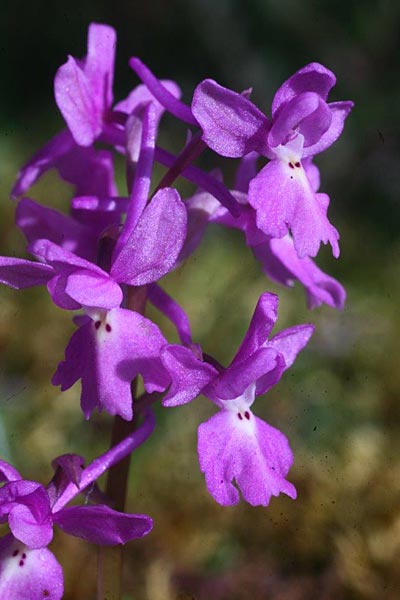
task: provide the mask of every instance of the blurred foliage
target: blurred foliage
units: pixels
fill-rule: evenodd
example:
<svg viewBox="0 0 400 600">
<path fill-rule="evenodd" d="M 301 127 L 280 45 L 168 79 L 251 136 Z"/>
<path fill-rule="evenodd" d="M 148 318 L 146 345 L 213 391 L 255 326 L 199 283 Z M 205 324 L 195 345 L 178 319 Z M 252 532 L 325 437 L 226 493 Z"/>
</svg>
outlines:
<svg viewBox="0 0 400 600">
<path fill-rule="evenodd" d="M 330 217 L 341 233 L 342 258 L 336 263 L 323 248 L 318 263 L 344 283 L 349 296 L 342 314 L 325 307 L 308 314 L 301 288 L 283 289 L 265 280 L 239 234 L 212 227 L 198 252 L 166 280 L 166 287 L 182 304 L 192 320 L 195 338 L 222 362 L 229 362 L 245 330 L 259 294 L 266 289 L 280 293 L 279 329 L 301 322 L 315 322 L 315 337 L 280 383 L 255 405 L 256 414 L 287 433 L 296 457 L 290 478 L 299 490 L 296 503 L 285 497 L 274 498 L 267 509 L 244 505 L 222 509 L 208 496 L 196 461 L 196 425 L 213 414 L 213 406 L 203 398 L 179 409 L 159 411 L 156 436 L 134 454 L 128 509 L 151 514 L 156 528 L 148 538 L 128 544 L 125 565 L 125 600 L 246 600 L 308 600 L 399 599 L 400 540 L 399 353 L 400 243 L 398 236 L 400 185 L 399 153 L 400 91 L 398 76 L 399 3 L 363 1 L 225 0 L 74 1 L 55 3 L 3 0 L 0 26 L 2 82 L 0 121 L 1 254 L 24 255 L 23 237 L 13 228 L 13 207 L 7 197 L 19 166 L 63 124 L 52 99 L 52 77 L 68 53 L 79 57 L 85 53 L 86 28 L 90 21 L 109 22 L 119 31 L 115 97 L 122 98 L 137 81 L 126 65 L 130 55 L 139 55 L 161 76 L 177 79 L 188 102 L 196 82 L 208 75 L 238 90 L 253 86 L 255 102 L 267 108 L 278 85 L 305 62 L 320 61 L 335 71 L 339 80 L 331 99 L 355 99 L 356 107 L 339 142 L 316 161 L 321 168 L 323 190 L 331 195 Z M 0 289 L 0 344 L 2 363 L 0 382 L 0 455 L 13 461 L 26 477 L 46 482 L 50 475 L 50 460 L 59 453 L 80 452 L 90 459 L 107 447 L 111 419 L 104 415 L 96 416 L 87 424 L 79 411 L 79 385 L 62 395 L 49 381 L 72 331 L 70 316 L 54 307 L 43 289 L 18 292 Z M 66 571 L 66 600 L 94 598 L 96 552 L 86 543 L 58 533 L 53 547 Z M 34 188 L 33 198 L 66 210 L 69 191 L 51 172 Z M 167 117 L 161 144 L 177 150 L 185 137 L 184 129 Z M 154 312 L 149 312 L 173 340 L 173 330 Z M 204 155 L 204 165 L 211 166 L 211 156 Z"/>
</svg>

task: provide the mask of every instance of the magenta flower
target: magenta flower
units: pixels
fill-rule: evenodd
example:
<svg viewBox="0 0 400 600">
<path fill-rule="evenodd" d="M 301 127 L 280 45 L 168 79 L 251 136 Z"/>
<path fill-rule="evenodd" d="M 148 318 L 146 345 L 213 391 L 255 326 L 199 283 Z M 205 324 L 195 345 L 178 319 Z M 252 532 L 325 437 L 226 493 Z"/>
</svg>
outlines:
<svg viewBox="0 0 400 600">
<path fill-rule="evenodd" d="M 154 198 L 152 202 L 143 212 L 122 250 L 112 262 L 111 275 L 93 263 L 83 259 L 47 240 L 37 240 L 28 249 L 43 262 L 34 262 L 23 259 L 0 257 L 0 281 L 17 289 L 45 283 L 54 302 L 62 308 L 69 310 L 84 308 L 88 316 L 78 318 L 79 329 L 72 337 L 66 351 L 66 359 L 59 367 L 52 382 L 67 390 L 77 379 L 82 379 L 81 403 L 84 414 L 88 418 L 95 407 L 106 410 L 112 414 L 119 414 L 126 419 L 132 418 L 130 383 L 139 372 L 143 375 L 146 389 L 150 392 L 164 390 L 169 381 L 158 356 L 161 348 L 167 342 L 158 327 L 149 320 L 135 312 L 119 308 L 123 299 L 122 283 L 133 285 L 145 285 L 158 279 L 173 266 L 182 246 L 186 229 L 186 211 L 175 190 L 162 189 Z M 161 217 L 164 211 L 168 211 L 171 222 Z"/>
<path fill-rule="evenodd" d="M 94 409 L 105 410 L 112 415 L 117 414 L 128 421 L 133 417 L 131 390 L 131 382 L 140 373 L 143 377 L 145 389 L 148 393 L 165 390 L 169 383 L 169 377 L 160 360 L 160 351 L 168 342 L 153 322 L 136 312 L 120 308 L 104 311 L 90 311 L 90 316 L 75 318 L 79 328 L 72 336 L 65 351 L 65 360 L 60 363 L 52 379 L 53 385 L 60 385 L 63 392 L 80 379 L 82 384 L 81 397 L 81 407 L 85 418 L 89 418 Z"/>
<path fill-rule="evenodd" d="M 270 121 L 244 96 L 222 87 L 212 80 L 204 80 L 195 90 L 192 105 L 193 114 L 202 128 L 204 141 L 214 150 L 223 156 L 241 157 L 253 150 L 271 160 L 250 183 L 249 201 L 257 213 L 257 227 L 273 238 L 281 238 L 291 231 L 296 251 L 300 257 L 316 255 L 321 242 L 331 244 L 335 258 L 339 255 L 338 232 L 328 221 L 326 213 L 329 201 L 325 194 L 315 194 L 303 164 L 304 160 L 326 149 L 337 139 L 342 131 L 345 119 L 353 106 L 352 102 L 326 103 L 327 96 L 336 81 L 333 73 L 318 63 L 311 63 L 300 70 L 284 83 L 275 95 L 272 106 L 272 120 Z"/>
<path fill-rule="evenodd" d="M 67 455 L 53 462 L 57 468 L 56 475 L 47 489 L 39 483 L 22 479 L 21 475 L 10 464 L 0 460 L 0 482 L 5 483 L 0 489 L 0 522 L 7 522 L 11 532 L 0 539 L 0 597 L 16 600 L 60 600 L 63 594 L 63 579 L 62 568 L 51 551 L 47 547 L 53 536 L 53 526 L 56 525 L 66 533 L 79 537 L 98 545 L 111 545 L 122 544 L 148 534 L 152 528 L 152 519 L 146 515 L 121 513 L 105 505 L 81 505 L 66 507 L 67 503 L 96 480 L 107 469 L 146 440 L 154 429 L 154 419 L 150 412 L 139 429 L 83 470 L 79 456 Z"/>
<path fill-rule="evenodd" d="M 89 25 L 88 38 L 88 51 L 84 60 L 77 60 L 70 56 L 67 62 L 58 69 L 54 84 L 54 91 L 57 104 L 77 144 L 83 146 L 90 146 L 94 141 L 101 134 L 105 117 L 112 104 L 112 93 L 116 40 L 116 34 L 114 29 L 106 25 L 93 23 Z"/>
<path fill-rule="evenodd" d="M 113 82 L 116 39 L 116 32 L 111 26 L 91 22 L 88 32 L 87 55 L 81 60 L 69 57 L 67 62 L 58 69 L 54 83 L 54 91 L 57 104 L 67 124 L 68 128 L 55 136 L 22 167 L 12 191 L 12 197 L 16 198 L 25 193 L 43 173 L 52 168 L 56 168 L 63 179 L 75 185 L 75 196 L 88 196 L 109 197 L 117 194 L 114 178 L 112 154 L 107 150 L 95 150 L 92 146 L 96 140 L 108 142 L 113 139 L 116 130 L 124 136 L 124 125 L 119 125 L 119 114 L 124 117 L 123 121 L 141 105 L 151 102 L 155 108 L 157 124 L 165 110 L 143 85 L 137 87 L 123 100 L 112 107 L 113 99 L 112 86 Z M 180 90 L 173 81 L 162 81 L 172 97 L 180 97 Z M 136 138 L 136 149 L 140 148 L 140 129 Z M 118 148 L 124 152 L 125 143 Z"/>
<path fill-rule="evenodd" d="M 115 29 L 106 25 L 92 23 L 89 27 L 87 56 L 82 60 L 77 60 L 70 56 L 66 64 L 60 67 L 56 74 L 54 88 L 56 101 L 69 129 L 59 133 L 47 144 L 22 168 L 12 191 L 12 196 L 16 197 L 26 192 L 41 175 L 50 168 L 58 168 L 63 179 L 76 185 L 76 195 L 115 195 L 111 154 L 106 151 L 97 151 L 90 147 L 101 134 L 112 103 L 112 90 L 116 37 Z"/>
<path fill-rule="evenodd" d="M 214 198 L 206 192 L 199 191 L 186 202 L 188 213 L 188 234 L 180 257 L 184 258 L 193 252 L 201 240 L 209 223 L 216 223 L 229 227 L 238 229 L 245 234 L 246 242 L 261 265 L 264 272 L 272 280 L 287 286 L 292 286 L 297 279 L 304 287 L 306 293 L 308 307 L 312 309 L 324 303 L 335 308 L 343 308 L 346 296 L 343 286 L 335 279 L 322 271 L 310 257 L 299 258 L 295 250 L 292 237 L 288 234 L 281 238 L 273 238 L 267 235 L 257 227 L 255 210 L 248 202 L 247 192 L 249 183 L 254 176 L 256 169 L 255 161 L 257 157 L 254 152 L 254 156 L 249 155 L 243 160 L 236 177 L 234 195 L 240 207 L 240 216 L 235 218 Z M 306 162 L 307 173 L 314 190 L 318 189 L 319 181 L 319 173 L 317 167 Z"/>
<path fill-rule="evenodd" d="M 248 98 L 248 93 L 239 94 L 221 86 L 211 79 L 205 80 L 198 85 L 194 93 L 191 109 L 173 96 L 138 58 L 132 58 L 129 63 L 152 93 L 167 110 L 188 124 L 200 126 L 203 132 L 202 140 L 219 155 L 233 158 L 242 157 L 253 151 L 272 160 L 264 167 L 251 184 L 249 192 L 249 202 L 257 210 L 257 226 L 269 236 L 281 238 L 291 230 L 296 251 L 300 257 L 316 255 L 321 242 L 331 244 L 335 258 L 339 255 L 338 233 L 327 218 L 328 196 L 314 192 L 304 167 L 304 160 L 326 149 L 339 137 L 343 129 L 345 119 L 354 105 L 350 101 L 331 103 L 326 102 L 328 94 L 336 81 L 334 74 L 319 63 L 311 63 L 302 68 L 284 83 L 275 95 L 272 106 L 272 120 L 268 119 Z"/>
<path fill-rule="evenodd" d="M 175 406 L 189 402 L 201 393 L 209 398 L 221 411 L 199 426 L 198 448 L 200 467 L 205 475 L 208 490 L 218 503 L 225 505 L 236 504 L 239 500 L 239 493 L 233 482 L 238 486 L 245 500 L 253 505 L 267 505 L 272 495 L 278 496 L 281 491 L 295 499 L 296 489 L 285 479 L 293 460 L 292 454 L 286 437 L 280 432 L 256 417 L 250 409 L 256 396 L 263 394 L 278 382 L 284 371 L 292 365 L 298 352 L 307 344 L 313 332 L 313 325 L 301 325 L 284 330 L 268 340 L 268 336 L 277 318 L 278 297 L 266 292 L 260 298 L 248 330 L 240 347 L 230 365 L 225 369 L 213 361 L 205 362 L 199 354 L 185 347 L 170 345 L 162 350 L 161 357 L 165 367 L 170 373 L 172 384 L 163 401 L 164 406 Z"/>
<path fill-rule="evenodd" d="M 159 358 L 160 350 L 167 342 L 156 325 L 137 313 L 120 307 L 124 297 L 122 285 L 135 286 L 146 286 L 158 280 L 174 267 L 185 240 L 187 221 L 186 209 L 177 191 L 171 188 L 161 188 L 146 207 L 150 185 L 157 121 L 156 111 L 151 103 L 143 107 L 139 153 L 125 222 L 114 244 L 102 260 L 107 270 L 67 250 L 65 246 L 68 239 L 78 248 L 83 248 L 85 253 L 90 252 L 91 245 L 98 235 L 97 226 L 92 232 L 92 236 L 85 236 L 85 228 L 53 211 L 47 211 L 25 200 L 18 217 L 28 238 L 33 240 L 27 249 L 41 262 L 34 262 L 17 258 L 0 257 L 0 281 L 17 289 L 45 283 L 55 305 L 68 310 L 84 309 L 88 317 L 76 319 L 79 325 L 66 350 L 66 356 L 53 378 L 53 383 L 66 389 L 82 378 L 81 406 L 87 419 L 95 407 L 126 419 L 132 419 L 131 382 L 139 372 L 143 376 L 146 392 L 163 391 L 170 382 Z M 65 225 L 65 237 L 61 242 L 64 248 L 49 240 L 36 238 L 42 228 L 57 241 L 57 228 Z"/>
</svg>

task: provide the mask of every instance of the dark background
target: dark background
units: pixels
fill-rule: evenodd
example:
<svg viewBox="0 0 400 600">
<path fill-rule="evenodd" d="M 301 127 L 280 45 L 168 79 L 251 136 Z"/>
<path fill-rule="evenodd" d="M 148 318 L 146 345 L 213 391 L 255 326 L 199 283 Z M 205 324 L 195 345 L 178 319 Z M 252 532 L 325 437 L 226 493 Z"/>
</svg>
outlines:
<svg viewBox="0 0 400 600">
<path fill-rule="evenodd" d="M 317 262 L 344 284 L 348 292 L 347 306 L 341 314 L 324 306 L 308 314 L 301 289 L 287 290 L 267 282 L 237 234 L 212 228 L 200 250 L 182 269 L 168 277 L 167 288 L 180 300 L 191 317 L 196 338 L 222 361 L 229 361 L 245 330 L 259 294 L 266 289 L 280 293 L 280 329 L 299 322 L 313 321 L 318 328 L 312 342 L 278 386 L 256 404 L 256 413 L 288 434 L 296 459 L 289 478 L 298 486 L 299 499 L 275 498 L 267 509 L 241 506 L 222 509 L 207 494 L 196 460 L 196 427 L 214 411 L 204 399 L 181 409 L 160 412 L 155 440 L 134 455 L 129 509 L 154 516 L 155 530 L 146 540 L 128 545 L 125 579 L 126 599 L 168 600 L 177 598 L 278 600 L 399 598 L 400 592 L 398 569 L 400 550 L 399 333 L 400 244 L 398 238 L 400 179 L 399 3 L 393 2 L 327 2 L 283 0 L 89 1 L 63 3 L 3 1 L 0 10 L 0 117 L 1 253 L 22 255 L 22 237 L 13 227 L 13 205 L 7 196 L 20 165 L 64 124 L 53 99 L 53 75 L 69 54 L 78 57 L 85 55 L 87 26 L 92 20 L 115 26 L 118 36 L 114 100 L 122 99 L 138 81 L 126 62 L 136 54 L 160 77 L 175 79 L 182 88 L 184 100 L 189 103 L 193 89 L 206 76 L 238 91 L 253 86 L 253 100 L 268 113 L 275 89 L 298 68 L 314 60 L 335 71 L 338 81 L 329 100 L 355 100 L 356 106 L 339 141 L 316 160 L 322 175 L 321 190 L 331 196 L 330 218 L 341 234 L 341 260 L 335 261 L 324 247 Z M 104 415 L 84 424 L 79 408 L 79 385 L 63 395 L 48 382 L 71 333 L 70 317 L 52 306 L 43 289 L 17 293 L 3 288 L 0 293 L 0 454 L 14 462 L 26 477 L 46 482 L 52 456 L 71 450 L 91 457 L 106 447 L 110 420 Z M 59 534 L 53 546 L 66 571 L 66 599 L 92 598 L 96 563 L 95 548 Z M 69 197 L 67 188 L 51 173 L 31 193 L 35 199 L 62 207 Z M 167 118 L 162 139 L 164 147 L 180 148 L 185 130 Z"/>
</svg>

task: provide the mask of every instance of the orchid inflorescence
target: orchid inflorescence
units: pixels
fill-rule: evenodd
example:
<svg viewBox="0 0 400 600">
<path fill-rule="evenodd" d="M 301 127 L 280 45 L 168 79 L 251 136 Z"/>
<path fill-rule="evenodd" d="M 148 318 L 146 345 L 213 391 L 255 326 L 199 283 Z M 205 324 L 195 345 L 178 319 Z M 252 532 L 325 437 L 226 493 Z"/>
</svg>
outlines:
<svg viewBox="0 0 400 600">
<path fill-rule="evenodd" d="M 81 379 L 81 408 L 87 420 L 96 409 L 135 423 L 130 433 L 87 467 L 79 455 L 67 454 L 53 460 L 54 476 L 48 486 L 24 479 L 14 467 L 0 460 L 0 517 L 11 531 L 0 540 L 0 598 L 58 600 L 63 594 L 63 571 L 48 547 L 53 535 L 53 526 L 99 545 L 117 545 L 145 535 L 152 529 L 151 517 L 114 510 L 112 499 L 103 493 L 91 494 L 89 503 L 67 507 L 69 502 L 150 437 L 155 427 L 151 404 L 159 400 L 164 407 L 177 407 L 203 395 L 216 405 L 218 412 L 198 428 L 198 458 L 211 496 L 221 505 L 237 504 L 241 495 L 249 504 L 267 506 L 271 497 L 283 493 L 296 499 L 296 488 L 286 478 L 294 458 L 286 436 L 253 414 L 254 399 L 274 386 L 311 338 L 313 325 L 296 325 L 269 337 L 277 318 L 278 296 L 268 292 L 261 294 L 245 337 L 228 367 L 223 366 L 193 341 L 188 317 L 178 303 L 163 290 L 158 281 L 182 263 L 199 245 L 209 222 L 240 230 L 265 273 L 273 280 L 289 287 L 297 280 L 304 286 L 309 309 L 324 304 L 342 309 L 346 294 L 340 283 L 320 269 L 313 260 L 322 242 L 331 244 L 334 257 L 339 256 L 338 233 L 327 217 L 329 196 L 318 192 L 320 177 L 313 157 L 330 146 L 340 135 L 353 102 L 326 102 L 336 76 L 320 63 L 310 63 L 286 80 L 274 96 L 270 119 L 251 102 L 249 89 L 239 94 L 207 78 L 196 87 L 190 107 L 181 101 L 179 86 L 171 80 L 160 80 L 136 57 L 128 63 L 142 81 L 123 101 L 113 103 L 113 77 L 116 34 L 112 27 L 94 23 L 89 26 L 87 55 L 81 61 L 70 56 L 55 74 L 55 100 L 67 127 L 50 140 L 20 171 L 11 196 L 17 201 L 16 223 L 27 239 L 27 250 L 35 260 L 0 256 L 0 282 L 17 289 L 45 284 L 54 303 L 61 309 L 82 312 L 73 318 L 76 327 L 51 382 L 65 390 Z M 24 195 L 49 168 L 75 188 L 68 215 L 43 206 Z M 157 144 L 158 126 L 165 110 L 190 127 L 185 145 L 177 157 Z M 219 172 L 208 173 L 192 164 L 206 147 L 224 157 L 239 159 L 233 189 L 227 189 Z M 143 314 L 148 300 L 175 325 L 181 344 L 170 344 L 158 326 Z M 114 180 L 114 152 L 125 157 L 127 194 L 120 196 Z M 181 176 L 198 187 L 193 196 L 183 201 L 173 183 Z M 168 168 L 154 194 L 150 193 L 154 160 Z M 133 383 L 141 375 L 144 393 L 138 397 Z M 260 157 L 269 161 L 259 170 Z"/>
</svg>

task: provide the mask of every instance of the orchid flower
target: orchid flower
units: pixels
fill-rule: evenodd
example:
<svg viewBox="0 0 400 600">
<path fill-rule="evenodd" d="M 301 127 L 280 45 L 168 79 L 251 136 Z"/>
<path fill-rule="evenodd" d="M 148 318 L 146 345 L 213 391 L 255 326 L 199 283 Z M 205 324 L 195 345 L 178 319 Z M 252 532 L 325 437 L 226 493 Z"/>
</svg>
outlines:
<svg viewBox="0 0 400 600">
<path fill-rule="evenodd" d="M 68 502 L 92 484 L 109 468 L 145 441 L 154 430 L 154 416 L 148 411 L 141 427 L 110 450 L 96 459 L 87 467 L 83 469 L 83 459 L 75 455 L 65 455 L 52 462 L 57 471 L 51 483 L 46 487 L 34 481 L 24 480 L 16 469 L 0 459 L 0 483 L 4 483 L 0 490 L 0 522 L 8 522 L 10 533 L 0 539 L 0 597 L 16 600 L 60 600 L 63 595 L 63 570 L 54 555 L 47 547 L 53 538 L 53 528 L 55 524 L 67 534 L 79 537 L 98 545 L 118 545 L 147 535 L 152 530 L 152 519 L 146 515 L 121 513 L 103 504 L 66 506 Z"/>
<path fill-rule="evenodd" d="M 289 328 L 268 339 L 271 330 L 277 318 L 278 297 L 273 294 L 264 293 L 259 300 L 248 330 L 238 351 L 228 367 L 224 368 L 214 361 L 204 360 L 190 349 L 181 346 L 169 345 L 162 350 L 161 359 L 171 378 L 172 384 L 163 401 L 164 406 L 173 407 L 189 402 L 200 394 L 206 395 L 219 409 L 218 413 L 198 427 L 198 451 L 201 471 L 205 473 L 207 489 L 217 502 L 223 505 L 236 504 L 239 500 L 238 487 L 246 501 L 253 505 L 268 505 L 271 496 L 283 492 L 295 499 L 296 490 L 285 478 L 294 460 L 287 439 L 283 434 L 254 415 L 251 408 L 256 396 L 264 394 L 279 381 L 284 371 L 292 365 L 298 353 L 309 341 L 314 329 L 312 325 L 301 325 Z"/>
</svg>

